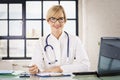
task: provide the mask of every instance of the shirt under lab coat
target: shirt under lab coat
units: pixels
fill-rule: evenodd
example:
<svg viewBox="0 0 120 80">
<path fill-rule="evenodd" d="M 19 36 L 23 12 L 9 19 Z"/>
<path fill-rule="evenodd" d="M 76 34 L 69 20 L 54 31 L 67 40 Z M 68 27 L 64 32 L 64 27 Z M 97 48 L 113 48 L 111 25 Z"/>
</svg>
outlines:
<svg viewBox="0 0 120 80">
<path fill-rule="evenodd" d="M 46 51 L 44 51 L 44 48 L 46 44 L 46 37 L 48 36 L 42 37 L 34 44 L 33 49 L 32 64 L 36 64 L 39 67 L 40 71 L 44 71 L 44 70 L 54 66 L 60 66 L 64 73 L 65 72 L 81 72 L 88 71 L 90 66 L 89 60 L 86 52 L 85 49 L 84 49 L 80 39 L 79 38 L 79 37 L 68 34 L 69 36 L 69 57 L 67 57 L 67 52 L 68 54 L 67 50 L 68 46 L 67 47 L 68 39 L 68 38 L 65 32 L 62 32 L 62 35 L 58 38 L 60 39 L 56 39 L 51 33 L 47 40 L 48 44 L 52 46 L 53 47 L 53 51 L 50 47 L 46 47 Z M 55 61 L 55 59 L 58 61 L 52 64 L 49 64 L 49 62 Z"/>
</svg>

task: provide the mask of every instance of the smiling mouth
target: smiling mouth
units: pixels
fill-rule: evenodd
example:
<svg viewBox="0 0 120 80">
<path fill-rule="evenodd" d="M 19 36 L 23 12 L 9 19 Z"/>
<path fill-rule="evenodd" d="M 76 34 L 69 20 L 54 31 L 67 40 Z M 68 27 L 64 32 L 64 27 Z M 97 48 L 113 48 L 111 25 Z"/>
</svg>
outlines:
<svg viewBox="0 0 120 80">
<path fill-rule="evenodd" d="M 62 26 L 53 26 L 57 29 L 61 27 Z"/>
</svg>

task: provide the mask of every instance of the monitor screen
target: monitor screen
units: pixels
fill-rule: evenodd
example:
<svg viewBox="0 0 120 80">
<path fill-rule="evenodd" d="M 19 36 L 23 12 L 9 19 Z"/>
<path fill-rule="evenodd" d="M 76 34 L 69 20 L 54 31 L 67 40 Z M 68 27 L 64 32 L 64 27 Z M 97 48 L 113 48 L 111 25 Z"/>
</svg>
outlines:
<svg viewBox="0 0 120 80">
<path fill-rule="evenodd" d="M 120 38 L 116 37 L 103 37 L 101 38 L 100 49 L 99 57 L 98 68 L 98 75 L 101 76 L 109 76 L 116 75 L 120 74 Z"/>
</svg>

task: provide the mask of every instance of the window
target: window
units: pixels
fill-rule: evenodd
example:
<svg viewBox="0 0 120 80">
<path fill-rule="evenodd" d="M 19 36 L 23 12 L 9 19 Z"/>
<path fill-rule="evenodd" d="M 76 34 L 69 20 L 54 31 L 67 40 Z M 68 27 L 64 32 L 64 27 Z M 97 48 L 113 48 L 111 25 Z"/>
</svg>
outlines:
<svg viewBox="0 0 120 80">
<path fill-rule="evenodd" d="M 3 57 L 3 59 L 31 59 L 31 55 L 33 54 L 31 50 L 32 50 L 32 46 L 35 41 L 41 36 L 47 35 L 50 31 L 49 26 L 45 20 L 47 11 L 50 6 L 57 4 L 61 4 L 65 9 L 67 17 L 67 22 L 64 29 L 69 33 L 74 35 L 78 35 L 78 7 L 77 9 L 78 4 L 77 0 L 14 0 L 6 0 L 4 1 L 0 1 L 0 57 Z M 69 10 L 70 9 L 72 10 Z"/>
</svg>

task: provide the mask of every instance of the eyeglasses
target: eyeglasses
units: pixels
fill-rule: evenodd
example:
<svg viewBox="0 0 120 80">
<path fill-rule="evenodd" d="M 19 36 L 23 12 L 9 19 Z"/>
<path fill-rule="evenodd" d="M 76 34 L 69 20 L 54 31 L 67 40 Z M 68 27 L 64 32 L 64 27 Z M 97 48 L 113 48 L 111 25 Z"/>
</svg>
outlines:
<svg viewBox="0 0 120 80">
<path fill-rule="evenodd" d="M 59 23 L 63 23 L 64 21 L 64 17 L 61 17 L 57 19 L 58 18 L 52 17 L 48 19 L 50 20 L 50 21 L 54 23 L 58 20 Z"/>
</svg>

